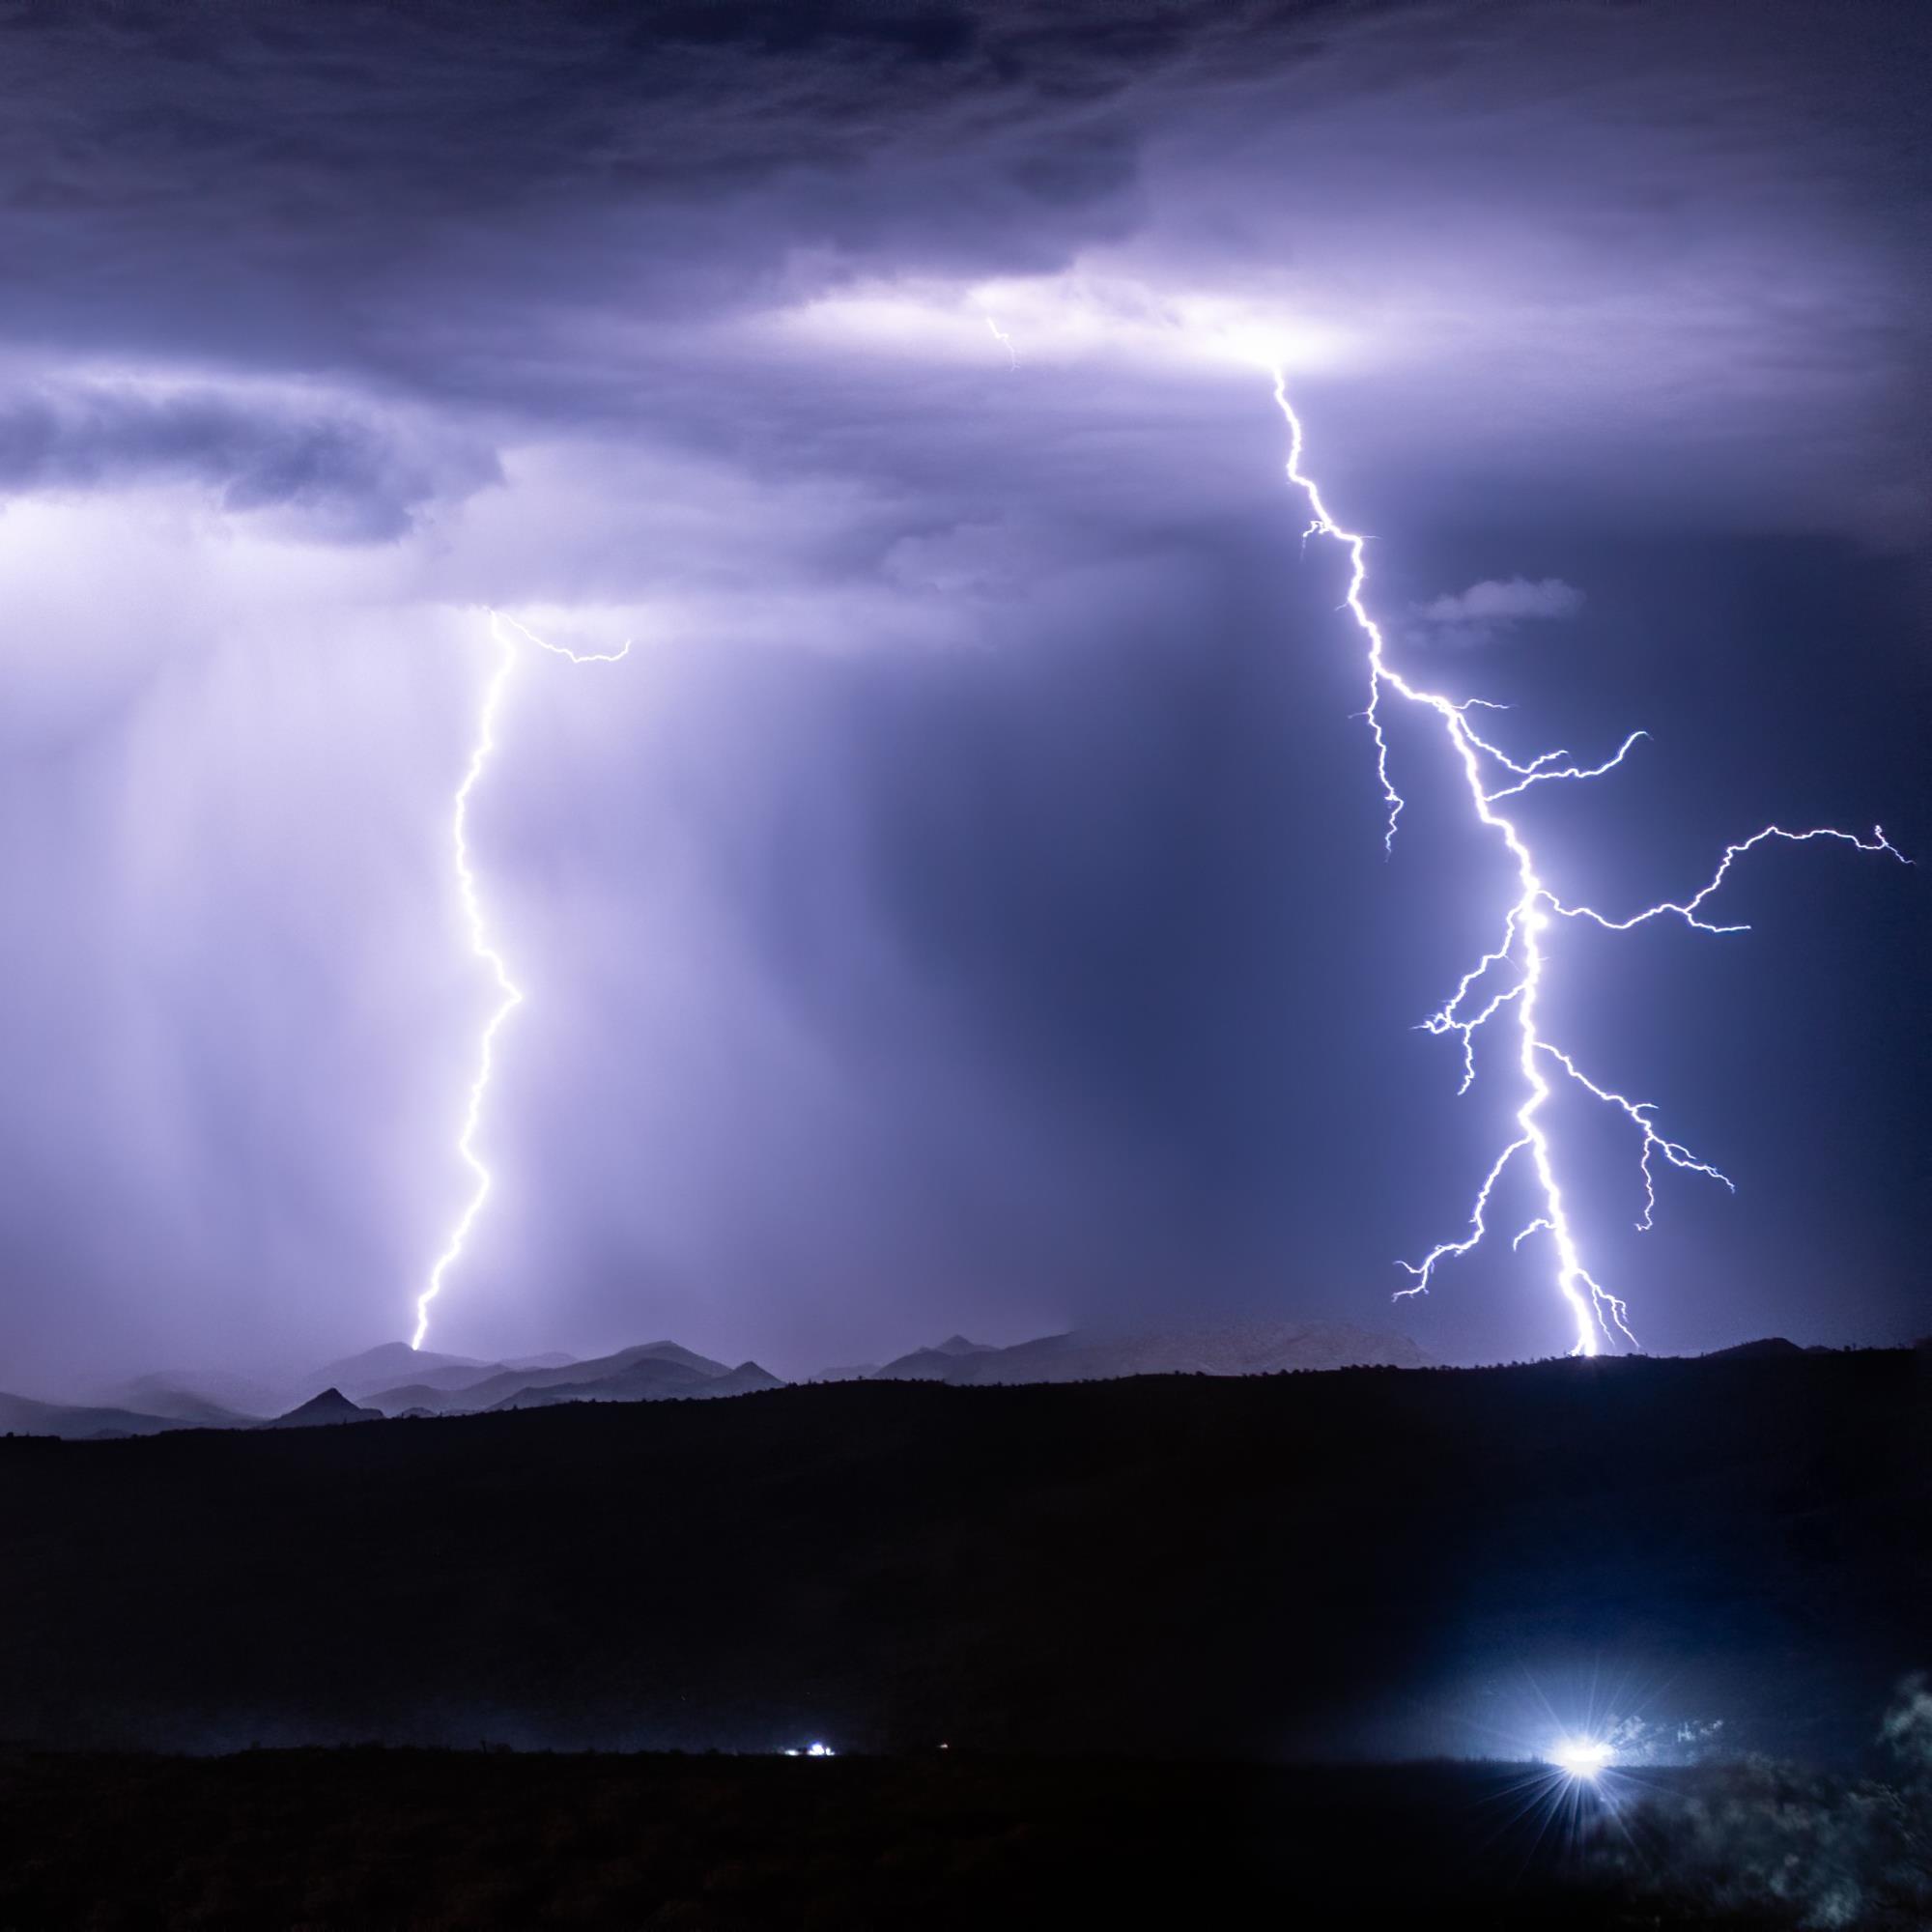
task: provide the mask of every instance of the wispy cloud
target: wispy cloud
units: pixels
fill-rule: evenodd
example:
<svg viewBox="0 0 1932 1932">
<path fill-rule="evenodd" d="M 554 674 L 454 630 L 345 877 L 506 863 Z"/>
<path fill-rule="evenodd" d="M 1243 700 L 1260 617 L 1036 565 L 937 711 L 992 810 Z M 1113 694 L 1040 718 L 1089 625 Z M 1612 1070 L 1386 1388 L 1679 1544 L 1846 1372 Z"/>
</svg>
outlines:
<svg viewBox="0 0 1932 1932">
<path fill-rule="evenodd" d="M 1483 580 L 1459 592 L 1445 593 L 1416 608 L 1416 641 L 1442 647 L 1475 647 L 1494 641 L 1523 622 L 1572 618 L 1584 605 L 1584 593 L 1557 577 L 1532 580 L 1519 576 L 1504 580 Z"/>
</svg>

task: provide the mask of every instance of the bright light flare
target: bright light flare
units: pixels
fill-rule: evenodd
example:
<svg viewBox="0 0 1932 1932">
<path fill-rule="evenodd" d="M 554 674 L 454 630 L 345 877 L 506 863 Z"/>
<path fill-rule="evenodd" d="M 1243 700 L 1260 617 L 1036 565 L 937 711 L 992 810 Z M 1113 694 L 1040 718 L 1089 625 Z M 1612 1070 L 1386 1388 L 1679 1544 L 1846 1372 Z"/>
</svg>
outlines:
<svg viewBox="0 0 1932 1932">
<path fill-rule="evenodd" d="M 494 1177 L 475 1148 L 486 1096 L 494 1075 L 497 1037 L 526 995 L 511 978 L 505 958 L 491 942 L 469 841 L 469 802 L 497 748 L 497 730 L 506 689 L 518 660 L 520 642 L 579 664 L 617 662 L 630 653 L 631 639 L 613 653 L 580 653 L 544 639 L 506 614 L 489 611 L 490 635 L 497 649 L 497 663 L 485 688 L 476 735 L 467 768 L 453 799 L 451 833 L 457 891 L 472 956 L 485 967 L 497 998 L 479 1037 L 477 1063 L 457 1140 L 458 1154 L 473 1176 L 471 1190 L 431 1269 L 427 1284 L 415 1301 L 416 1317 L 411 1347 L 420 1350 L 429 1330 L 431 1306 L 442 1291 L 448 1271 L 460 1258 L 493 1187 Z"/>
<path fill-rule="evenodd" d="M 1475 1195 L 1465 1236 L 1438 1243 L 1418 1263 L 1398 1263 L 1414 1280 L 1396 1298 L 1427 1293 L 1438 1264 L 1467 1255 L 1484 1240 L 1492 1195 L 1513 1164 L 1533 1175 L 1537 1206 L 1511 1244 L 1547 1235 L 1552 1251 L 1554 1284 L 1575 1323 L 1573 1354 L 1593 1355 L 1619 1336 L 1635 1346 L 1626 1303 L 1600 1284 L 1586 1268 L 1559 1177 L 1557 1150 L 1543 1116 L 1557 1075 L 1622 1114 L 1635 1130 L 1644 1207 L 1635 1226 L 1650 1230 L 1656 1206 L 1654 1159 L 1736 1188 L 1728 1177 L 1656 1127 L 1653 1102 L 1632 1099 L 1586 1075 L 1572 1053 L 1544 1036 L 1539 1003 L 1549 962 L 1548 939 L 1557 916 L 1617 933 L 1666 915 L 1710 934 L 1743 931 L 1700 917 L 1738 858 L 1768 841 L 1833 840 L 1903 860 L 1878 827 L 1869 840 L 1829 827 L 1795 833 L 1773 825 L 1726 847 L 1712 878 L 1688 899 L 1662 901 L 1620 920 L 1561 900 L 1544 879 L 1526 828 L 1497 807 L 1545 783 L 1585 781 L 1615 772 L 1646 734 L 1634 731 L 1608 756 L 1594 764 L 1577 763 L 1561 749 L 1521 760 L 1502 749 L 1473 716 L 1507 708 L 1480 698 L 1458 699 L 1413 682 L 1388 663 L 1385 635 L 1366 606 L 1368 538 L 1336 523 L 1314 478 L 1303 469 L 1304 433 L 1279 363 L 1272 368 L 1274 398 L 1290 432 L 1287 477 L 1305 499 L 1311 516 L 1301 538 L 1326 537 L 1347 552 L 1350 572 L 1344 605 L 1366 643 L 1369 691 L 1365 709 L 1384 808 L 1383 847 L 1391 849 L 1406 802 L 1393 781 L 1382 706 L 1389 698 L 1434 716 L 1461 771 L 1472 819 L 1496 838 L 1515 870 L 1516 895 L 1499 916 L 1499 939 L 1461 978 L 1445 1003 L 1422 1022 L 1423 1030 L 1460 1041 L 1464 1094 L 1476 1080 L 1476 1036 L 1510 1009 L 1520 1094 L 1514 1135 L 1492 1161 Z"/>
<path fill-rule="evenodd" d="M 1547 1761 L 1571 1778 L 1594 1782 L 1613 1763 L 1614 1753 L 1610 1745 L 1601 1740 L 1588 1737 L 1567 1736 L 1558 1740 L 1548 1751 Z"/>
</svg>

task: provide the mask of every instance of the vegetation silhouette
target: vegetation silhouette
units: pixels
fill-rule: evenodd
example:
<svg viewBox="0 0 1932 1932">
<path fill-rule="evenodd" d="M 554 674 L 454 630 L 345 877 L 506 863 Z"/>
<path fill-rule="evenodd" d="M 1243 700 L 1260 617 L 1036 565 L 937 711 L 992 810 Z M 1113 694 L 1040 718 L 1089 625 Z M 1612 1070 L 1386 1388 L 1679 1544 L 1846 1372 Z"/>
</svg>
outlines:
<svg viewBox="0 0 1932 1932">
<path fill-rule="evenodd" d="M 707 1402 L 604 1405 L 335 1429 L 185 1434 L 108 1443 L 0 1440 L 0 1737 L 47 1746 L 196 1750 L 346 1743 L 770 1751 L 821 1736 L 845 1752 L 1064 1752 L 1267 1760 L 1534 1750 L 1540 1741 L 1486 1734 L 1470 1686 L 1585 1659 L 1669 1684 L 1676 1707 L 1725 1719 L 1735 1744 L 1816 1761 L 1856 1757 L 1897 1678 L 1926 1661 L 1932 1547 L 1932 1354 L 1899 1350 L 1550 1363 L 1487 1371 L 1367 1370 L 1236 1379 L 1179 1377 L 1027 1388 L 847 1382 Z"/>
</svg>

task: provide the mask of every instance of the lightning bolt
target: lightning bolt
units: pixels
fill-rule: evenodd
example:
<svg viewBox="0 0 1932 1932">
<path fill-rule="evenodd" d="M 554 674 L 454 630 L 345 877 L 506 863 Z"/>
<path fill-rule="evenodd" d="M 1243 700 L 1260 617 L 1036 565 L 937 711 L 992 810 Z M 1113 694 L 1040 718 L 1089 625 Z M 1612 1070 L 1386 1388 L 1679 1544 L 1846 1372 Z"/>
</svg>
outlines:
<svg viewBox="0 0 1932 1932">
<path fill-rule="evenodd" d="M 495 988 L 496 1002 L 479 1037 L 477 1060 L 457 1142 L 458 1153 L 472 1175 L 472 1188 L 415 1302 L 416 1320 L 411 1347 L 420 1349 L 428 1333 L 431 1306 L 441 1293 L 447 1273 L 460 1257 L 493 1188 L 493 1175 L 475 1149 L 486 1098 L 494 1075 L 497 1037 L 526 996 L 511 977 L 504 957 L 491 942 L 469 841 L 469 803 L 497 749 L 497 729 L 507 687 L 518 660 L 520 641 L 578 664 L 617 662 L 632 649 L 629 639 L 615 653 L 581 654 L 543 639 L 513 618 L 493 611 L 488 612 L 491 635 L 498 659 L 485 689 L 476 734 L 465 773 L 452 801 L 451 835 L 457 894 L 466 923 L 472 956 L 484 966 Z"/>
<path fill-rule="evenodd" d="M 1398 1299 L 1427 1292 L 1438 1264 L 1470 1253 L 1485 1239 L 1492 1193 L 1513 1164 L 1525 1159 L 1533 1172 L 1541 1206 L 1511 1245 L 1547 1234 L 1553 1249 L 1554 1284 L 1576 1323 L 1575 1354 L 1591 1355 L 1620 1335 L 1634 1345 L 1626 1303 L 1597 1281 L 1584 1264 L 1559 1180 L 1555 1151 L 1542 1115 L 1556 1077 L 1570 1081 L 1625 1117 L 1636 1132 L 1644 1206 L 1637 1227 L 1650 1229 L 1656 1208 L 1656 1159 L 1736 1188 L 1728 1177 L 1658 1129 L 1653 1102 L 1635 1101 L 1593 1080 L 1540 1030 L 1539 1003 L 1548 965 L 1546 939 L 1554 919 L 1582 920 L 1618 933 L 1659 918 L 1675 917 L 1702 932 L 1730 933 L 1747 928 L 1716 923 L 1700 916 L 1740 857 L 1768 841 L 1835 840 L 1908 863 L 1877 827 L 1869 839 L 1827 827 L 1793 833 L 1774 824 L 1726 848 L 1712 879 L 1686 899 L 1661 902 L 1620 919 L 1560 899 L 1544 880 L 1524 830 L 1497 807 L 1546 782 L 1588 781 L 1617 769 L 1645 733 L 1632 733 L 1609 758 L 1585 766 L 1560 749 L 1520 763 L 1480 731 L 1471 714 L 1503 709 L 1482 699 L 1458 700 L 1413 683 L 1388 664 L 1384 634 L 1366 607 L 1367 538 L 1335 523 L 1314 479 L 1302 468 L 1305 433 L 1277 368 L 1273 395 L 1290 432 L 1287 478 L 1305 497 L 1312 519 L 1301 535 L 1337 542 L 1349 554 L 1350 571 L 1345 605 L 1365 641 L 1370 689 L 1366 713 L 1385 811 L 1383 844 L 1390 849 L 1406 802 L 1393 782 L 1382 711 L 1385 697 L 1434 713 L 1461 768 L 1474 819 L 1497 838 L 1514 865 L 1518 891 L 1503 919 L 1500 939 L 1460 980 L 1448 1000 L 1421 1024 L 1431 1034 L 1458 1037 L 1463 1062 L 1460 1093 L 1474 1083 L 1476 1034 L 1509 1009 L 1514 1022 L 1521 1099 L 1515 1115 L 1516 1134 L 1494 1159 L 1476 1193 L 1464 1237 L 1438 1243 L 1419 1263 L 1400 1262 L 1413 1284 L 1395 1293 Z"/>
<path fill-rule="evenodd" d="M 1009 359 L 1009 367 L 1016 369 L 1017 365 L 1016 350 L 1011 339 L 990 315 L 984 319 L 991 335 L 1005 348 Z"/>
</svg>

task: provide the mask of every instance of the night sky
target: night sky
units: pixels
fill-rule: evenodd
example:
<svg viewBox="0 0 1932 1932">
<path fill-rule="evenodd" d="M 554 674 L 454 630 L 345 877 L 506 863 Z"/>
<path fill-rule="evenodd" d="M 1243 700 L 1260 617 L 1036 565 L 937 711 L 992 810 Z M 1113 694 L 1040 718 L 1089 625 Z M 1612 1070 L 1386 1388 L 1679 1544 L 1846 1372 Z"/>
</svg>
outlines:
<svg viewBox="0 0 1932 1932">
<path fill-rule="evenodd" d="M 1557 932 L 1548 1010 L 1591 1066 L 1739 1184 L 1665 1172 L 1646 1236 L 1629 1130 L 1563 1101 L 1577 1232 L 1648 1349 L 1904 1339 L 1931 1328 L 1932 467 L 1924 332 L 1932 214 L 1926 18 L 1872 4 L 1009 7 L 181 4 L 0 9 L 0 1385 L 34 1394 L 141 1367 L 285 1365 L 396 1338 L 467 1187 L 453 1140 L 489 996 L 453 892 L 448 821 L 492 661 L 486 606 L 614 665 L 522 657 L 470 828 L 493 930 L 528 1000 L 505 1029 L 482 1139 L 498 1187 L 437 1311 L 434 1345 L 479 1355 L 677 1339 L 790 1373 L 891 1354 L 956 1329 L 995 1342 L 1066 1325 L 1316 1318 L 1400 1328 L 1444 1361 L 1551 1354 L 1572 1340 L 1545 1256 L 1497 1242 L 1395 1307 L 1396 1263 L 1459 1233 L 1514 1099 L 1504 1081 L 1457 1096 L 1457 1047 L 1414 1029 L 1493 935 L 1508 879 L 1468 822 L 1439 733 L 1390 722 L 1408 814 L 1387 859 L 1342 556 L 1301 537 L 1264 361 L 1279 354 L 1336 516 L 1372 535 L 1372 600 L 1415 677 L 1515 705 L 1493 727 L 1522 753 L 1654 734 L 1614 776 L 1525 804 L 1550 875 L 1612 911 L 1693 891 L 1727 842 L 1771 822 L 1885 830 L 1921 867 L 1818 846 L 1753 853 L 1718 909 L 1749 934 Z"/>
</svg>

